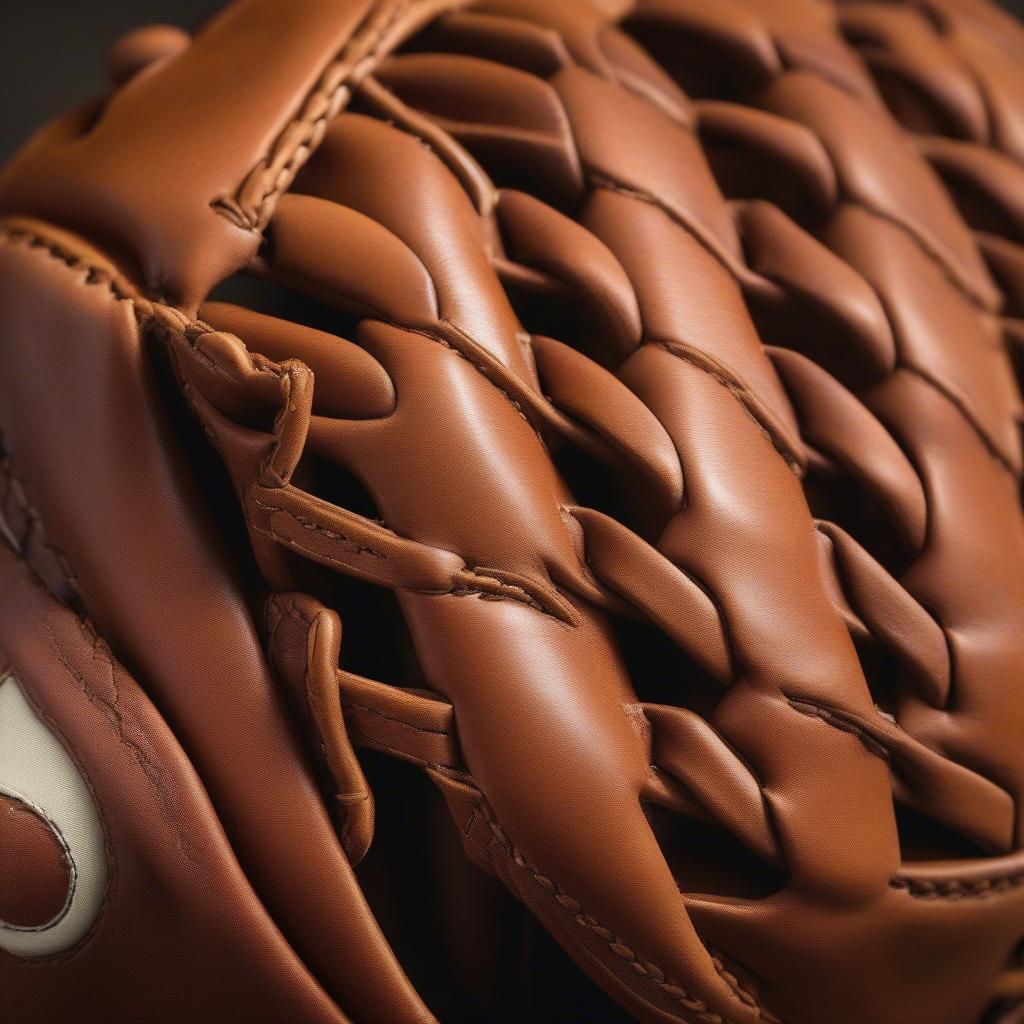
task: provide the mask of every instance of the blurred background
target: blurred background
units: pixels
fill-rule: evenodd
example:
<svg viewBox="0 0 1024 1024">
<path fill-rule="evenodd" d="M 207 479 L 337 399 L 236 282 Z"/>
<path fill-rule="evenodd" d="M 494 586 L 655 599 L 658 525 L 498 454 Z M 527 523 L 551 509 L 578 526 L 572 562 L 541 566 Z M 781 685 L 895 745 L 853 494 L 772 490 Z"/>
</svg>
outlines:
<svg viewBox="0 0 1024 1024">
<path fill-rule="evenodd" d="M 107 48 L 129 28 L 153 22 L 171 23 L 193 30 L 224 4 L 224 0 L 104 0 L 96 5 L 73 0 L 5 0 L 0 21 L 0 93 L 3 115 L 0 127 L 0 162 L 6 159 L 39 123 L 105 89 L 104 62 Z M 1024 20 L 1024 0 L 1002 0 L 1001 5 Z"/>
</svg>

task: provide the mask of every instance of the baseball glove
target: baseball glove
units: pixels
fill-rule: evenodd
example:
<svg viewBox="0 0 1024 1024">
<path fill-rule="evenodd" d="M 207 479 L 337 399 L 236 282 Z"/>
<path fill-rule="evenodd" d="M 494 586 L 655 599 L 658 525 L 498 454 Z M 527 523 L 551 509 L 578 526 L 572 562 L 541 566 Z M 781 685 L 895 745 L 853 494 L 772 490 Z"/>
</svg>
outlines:
<svg viewBox="0 0 1024 1024">
<path fill-rule="evenodd" d="M 977 0 L 828 4 L 802 0 L 238 0 L 192 39 L 169 27 L 136 31 L 111 51 L 112 92 L 41 130 L 0 175 L 0 1019 L 26 1024 L 558 1022 L 562 1024 L 1011 1024 L 1024 1000 L 1024 537 L 1020 396 L 1009 351 L 1024 298 L 1020 195 L 1024 51 Z"/>
<path fill-rule="evenodd" d="M 915 137 L 915 144 L 948 186 L 963 217 L 975 231 L 977 244 L 1004 299 L 1001 309 L 1006 336 L 1017 365 L 1019 380 L 1024 380 L 1024 148 L 1024 31 L 1018 22 L 993 7 L 967 0 L 929 0 L 925 3 L 892 5 L 852 0 L 839 6 L 840 26 L 848 41 L 861 51 L 891 111 Z"/>
</svg>

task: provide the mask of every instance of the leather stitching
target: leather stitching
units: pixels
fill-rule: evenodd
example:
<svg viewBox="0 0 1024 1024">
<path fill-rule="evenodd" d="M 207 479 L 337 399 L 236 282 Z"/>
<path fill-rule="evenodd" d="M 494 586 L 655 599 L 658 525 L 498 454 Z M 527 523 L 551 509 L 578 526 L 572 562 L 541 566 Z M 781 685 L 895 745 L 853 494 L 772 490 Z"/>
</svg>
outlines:
<svg viewBox="0 0 1024 1024">
<path fill-rule="evenodd" d="M 363 22 L 363 26 L 352 35 L 337 58 L 325 68 L 316 85 L 304 98 L 298 115 L 285 128 L 265 160 L 253 167 L 243 180 L 234 197 L 223 196 L 212 201 L 211 205 L 215 211 L 246 230 L 256 231 L 265 224 L 276 202 L 314 151 L 328 122 L 332 120 L 351 88 L 380 58 L 380 52 L 390 31 L 410 6 L 408 0 L 396 4 L 389 16 L 372 29 L 367 29 L 384 4 L 379 0 Z M 246 207 L 242 198 L 247 191 L 275 168 L 279 168 L 254 204 Z M 364 47 L 368 47 L 362 57 L 349 66 L 353 56 Z M 293 138 L 294 128 L 303 126 L 301 138 Z M 322 106 L 322 110 L 312 118 L 309 112 Z M 345 72 L 333 82 L 339 71 Z"/>
<path fill-rule="evenodd" d="M 803 698 L 796 698 L 784 695 L 790 706 L 799 713 L 809 717 L 820 719 L 834 728 L 856 737 L 870 754 L 888 762 L 890 758 L 889 750 L 867 731 L 848 719 L 823 706 Z"/>
<path fill-rule="evenodd" d="M 706 236 L 703 230 L 699 231 L 668 203 L 655 194 L 624 184 L 606 173 L 587 169 L 587 180 L 593 188 L 614 192 L 652 206 L 660 211 L 674 223 L 685 230 L 690 235 L 733 277 L 737 276 L 736 266 L 712 239 Z"/>
<path fill-rule="evenodd" d="M 84 632 L 92 635 L 92 659 L 103 662 L 106 667 L 113 698 L 109 701 L 94 690 L 85 676 L 71 664 L 48 620 L 43 624 L 57 658 L 90 702 L 108 718 L 120 742 L 132 755 L 148 780 L 155 795 L 162 815 L 178 838 L 180 847 L 193 862 L 194 855 L 172 812 L 162 782 L 159 769 L 142 747 L 128 736 L 121 705 L 121 695 L 117 682 L 115 665 L 110 650 L 89 621 L 79 623 Z"/>
<path fill-rule="evenodd" d="M 259 507 L 272 514 L 280 514 L 295 521 L 305 530 L 323 535 L 330 539 L 338 541 L 347 546 L 353 554 L 366 555 L 380 559 L 386 560 L 388 556 L 383 552 L 353 540 L 345 534 L 330 529 L 293 511 L 278 507 L 269 505 L 257 499 L 254 503 Z M 270 532 L 277 542 L 289 544 L 293 543 L 272 529 Z"/>
<path fill-rule="evenodd" d="M 74 593 L 78 593 L 77 578 L 62 550 L 51 542 L 44 526 L 41 516 L 29 500 L 24 483 L 16 473 L 9 456 L 0 460 L 0 483 L 6 484 L 0 496 L 0 524 L 16 543 L 18 552 L 28 562 L 27 553 L 34 538 L 52 555 L 65 581 Z M 7 520 L 4 510 L 8 499 L 12 500 L 26 518 L 27 524 L 20 537 L 15 537 L 12 525 Z M 33 567 L 38 577 L 43 578 L 37 567 Z"/>
<path fill-rule="evenodd" d="M 343 697 L 343 702 L 346 709 L 354 708 L 380 718 L 388 722 L 393 723 L 404 729 L 417 734 L 452 738 L 453 732 L 446 730 L 427 729 L 412 725 L 406 721 L 386 714 L 377 709 Z"/>
<path fill-rule="evenodd" d="M 987 430 L 965 400 L 954 392 L 946 383 L 925 369 L 906 360 L 902 351 L 900 332 L 897 327 L 898 320 L 894 315 L 887 298 L 874 283 L 862 276 L 862 280 L 871 290 L 879 303 L 892 330 L 892 334 L 896 344 L 897 364 L 896 369 L 915 375 L 938 392 L 954 406 L 986 449 L 1006 470 L 1015 476 L 1016 472 L 1011 462 L 991 438 Z M 920 476 L 921 472 L 910 452 L 901 444 L 901 449 L 914 466 Z M 879 214 L 882 218 L 896 225 L 896 222 Z"/>
<path fill-rule="evenodd" d="M 572 626 L 571 622 L 556 610 L 548 607 L 522 587 L 507 583 L 466 566 L 457 574 L 448 590 L 433 590 L 403 586 L 400 582 L 394 588 L 439 596 L 477 596 L 485 600 L 512 600 L 526 605 L 559 622 Z M 326 528 L 291 511 L 256 500 L 257 505 L 269 512 L 283 515 L 296 521 L 305 529 L 349 544 L 354 554 L 371 556 L 384 560 L 389 559 L 386 553 L 356 543 L 346 536 Z M 351 568 L 348 564 L 323 552 L 316 552 L 291 538 L 285 537 L 270 527 L 265 528 L 256 526 L 255 529 L 282 544 L 317 559 L 322 559 L 344 570 Z M 465 583 L 465 577 L 474 578 L 481 582 L 477 585 Z"/>
<path fill-rule="evenodd" d="M 993 441 L 965 400 L 952 391 L 944 382 L 920 367 L 908 364 L 902 364 L 903 369 L 919 377 L 941 394 L 956 408 L 986 449 L 1011 475 L 1015 475 L 1016 471 L 1012 463 Z"/>
<path fill-rule="evenodd" d="M 972 307 L 987 313 L 992 312 L 980 295 L 976 294 L 943 255 L 939 247 L 915 226 L 904 222 L 893 215 L 861 198 L 849 200 L 874 216 L 886 221 L 901 230 L 913 240 L 918 246 L 938 267 L 943 277 Z"/>
<path fill-rule="evenodd" d="M 63 905 L 56 915 L 39 925 L 16 925 L 0 919 L 0 930 L 23 933 L 40 933 L 48 931 L 58 925 L 68 914 L 78 888 L 78 869 L 71 852 L 70 846 L 64 832 L 56 821 L 40 806 L 22 796 L 4 792 L 1 788 L 0 795 L 21 805 L 44 822 L 58 841 L 68 871 L 69 881 L 68 888 Z"/>
<path fill-rule="evenodd" d="M 651 338 L 651 342 L 678 358 L 711 376 L 730 392 L 766 436 L 774 448 L 783 458 L 796 475 L 803 476 L 802 456 L 791 448 L 785 440 L 773 429 L 761 407 L 761 403 L 740 379 L 715 366 L 703 354 L 672 341 Z"/>
<path fill-rule="evenodd" d="M 84 272 L 84 285 L 103 285 L 116 300 L 128 302 L 137 308 L 140 302 L 124 285 L 104 268 L 86 262 L 80 255 L 39 233 L 6 225 L 0 225 L 0 242 L 11 244 L 21 243 L 32 249 L 40 249 L 72 270 Z"/>
<path fill-rule="evenodd" d="M 730 971 L 725 962 L 726 956 L 722 951 L 711 946 L 707 947 L 716 971 L 737 996 L 753 1010 L 757 1016 L 764 1020 L 766 1024 L 781 1024 L 780 1020 L 763 1006 L 759 1002 L 754 992 L 742 984 L 736 975 Z"/>
<path fill-rule="evenodd" d="M 90 702 L 108 718 L 121 744 L 131 752 L 152 787 L 163 817 L 178 837 L 179 845 L 191 861 L 194 855 L 172 812 L 161 782 L 159 770 L 147 753 L 127 735 L 117 678 L 117 669 L 111 651 L 88 616 L 79 615 L 79 626 L 91 648 L 92 659 L 105 664 L 113 700 L 106 699 L 94 690 L 85 675 L 73 666 L 48 619 L 43 625 L 58 660 Z M 71 270 L 84 272 L 84 284 L 88 286 L 100 285 L 107 290 L 112 300 L 129 302 L 141 327 L 152 313 L 149 303 L 137 299 L 105 269 L 89 264 L 79 255 L 38 233 L 0 224 L 0 243 L 23 244 L 32 249 L 39 249 Z M 77 594 L 74 575 L 65 556 L 48 541 L 46 546 L 55 553 L 62 568 L 66 566 L 65 577 L 68 584 Z M 45 536 L 46 532 L 42 517 L 33 507 L 27 506 L 31 517 Z M 37 569 L 23 558 L 40 585 L 49 591 Z"/>
<path fill-rule="evenodd" d="M 910 877 L 899 875 L 890 879 L 889 884 L 891 888 L 905 891 L 912 897 L 929 900 L 954 900 L 992 897 L 1024 887 L 1024 871 L 1016 874 L 994 879 L 941 879 L 935 880 Z"/>
<path fill-rule="evenodd" d="M 587 913 L 578 901 L 563 891 L 557 884 L 537 870 L 514 844 L 501 826 L 481 794 L 481 798 L 474 810 L 488 825 L 500 845 L 518 867 L 524 870 L 561 906 L 575 916 L 576 923 L 597 935 L 616 958 L 629 964 L 639 974 L 648 978 L 668 996 L 696 1015 L 701 1024 L 731 1024 L 729 1019 L 711 1010 L 707 1003 L 667 980 L 665 972 L 624 943 L 613 932 Z M 753 1005 L 727 983 L 731 995 L 770 1024 L 778 1021 L 749 993 L 745 994 L 754 1001 Z M 472 815 L 464 828 L 465 833 L 472 826 Z"/>
</svg>

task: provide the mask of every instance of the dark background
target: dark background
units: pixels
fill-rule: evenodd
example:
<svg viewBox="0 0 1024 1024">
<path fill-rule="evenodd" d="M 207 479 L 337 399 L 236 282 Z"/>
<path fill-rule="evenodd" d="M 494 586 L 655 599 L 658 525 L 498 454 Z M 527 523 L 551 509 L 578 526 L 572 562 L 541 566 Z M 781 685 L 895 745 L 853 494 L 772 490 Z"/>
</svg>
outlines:
<svg viewBox="0 0 1024 1024">
<path fill-rule="evenodd" d="M 130 27 L 156 22 L 176 24 L 192 30 L 223 4 L 222 0 L 102 0 L 98 3 L 71 0 L 0 0 L 4 7 L 0 22 L 0 100 L 3 117 L 0 126 L 0 161 L 4 160 L 34 128 L 45 120 L 103 90 L 105 53 L 109 46 Z M 1024 19 L 1024 0 L 1002 0 L 1002 5 Z"/>
<path fill-rule="evenodd" d="M 40 123 L 106 89 L 105 61 L 108 48 L 129 29 L 152 23 L 175 24 L 194 32 L 205 19 L 227 4 L 225 0 L 23 0 L 0 0 L 0 111 L 0 161 L 5 160 Z"/>
</svg>

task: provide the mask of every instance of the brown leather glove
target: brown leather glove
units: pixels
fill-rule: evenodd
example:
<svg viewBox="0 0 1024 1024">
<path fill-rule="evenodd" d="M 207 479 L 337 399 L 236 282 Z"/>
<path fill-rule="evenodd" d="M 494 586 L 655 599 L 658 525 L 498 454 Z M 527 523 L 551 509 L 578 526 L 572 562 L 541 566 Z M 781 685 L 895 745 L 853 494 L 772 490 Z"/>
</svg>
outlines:
<svg viewBox="0 0 1024 1024">
<path fill-rule="evenodd" d="M 919 151 L 931 162 L 953 194 L 962 215 L 975 230 L 976 241 L 1005 300 L 1002 307 L 1006 336 L 1017 362 L 1019 380 L 1024 380 L 1024 159 L 1024 27 L 994 7 L 968 0 L 929 0 L 925 3 L 892 5 L 861 0 L 851 0 L 838 8 L 842 32 L 862 53 L 891 111 L 914 136 Z"/>
<path fill-rule="evenodd" d="M 843 31 L 867 52 L 882 91 L 840 33 L 833 8 L 807 0 L 410 0 L 239 0 L 190 41 L 171 29 L 141 30 L 113 50 L 114 93 L 41 131 L 0 176 L 0 443 L 0 953 L 0 1019 L 30 1022 L 502 1022 L 753 1024 L 975 1024 L 1012 1020 L 1024 991 L 1024 516 L 1021 505 L 1021 404 L 1004 338 L 1020 297 L 1011 171 L 959 173 L 958 143 L 913 140 L 898 124 L 964 136 L 939 101 L 965 81 L 921 62 L 895 22 L 905 15 L 943 37 L 940 11 L 964 9 L 980 39 L 991 15 L 967 0 L 841 7 Z M 1019 95 L 991 99 L 967 166 L 1005 165 L 1024 126 Z M 982 241 L 980 245 L 920 149 L 935 162 Z M 928 35 L 930 53 L 961 46 Z M 1019 78 L 1024 56 L 999 52 Z"/>
</svg>

